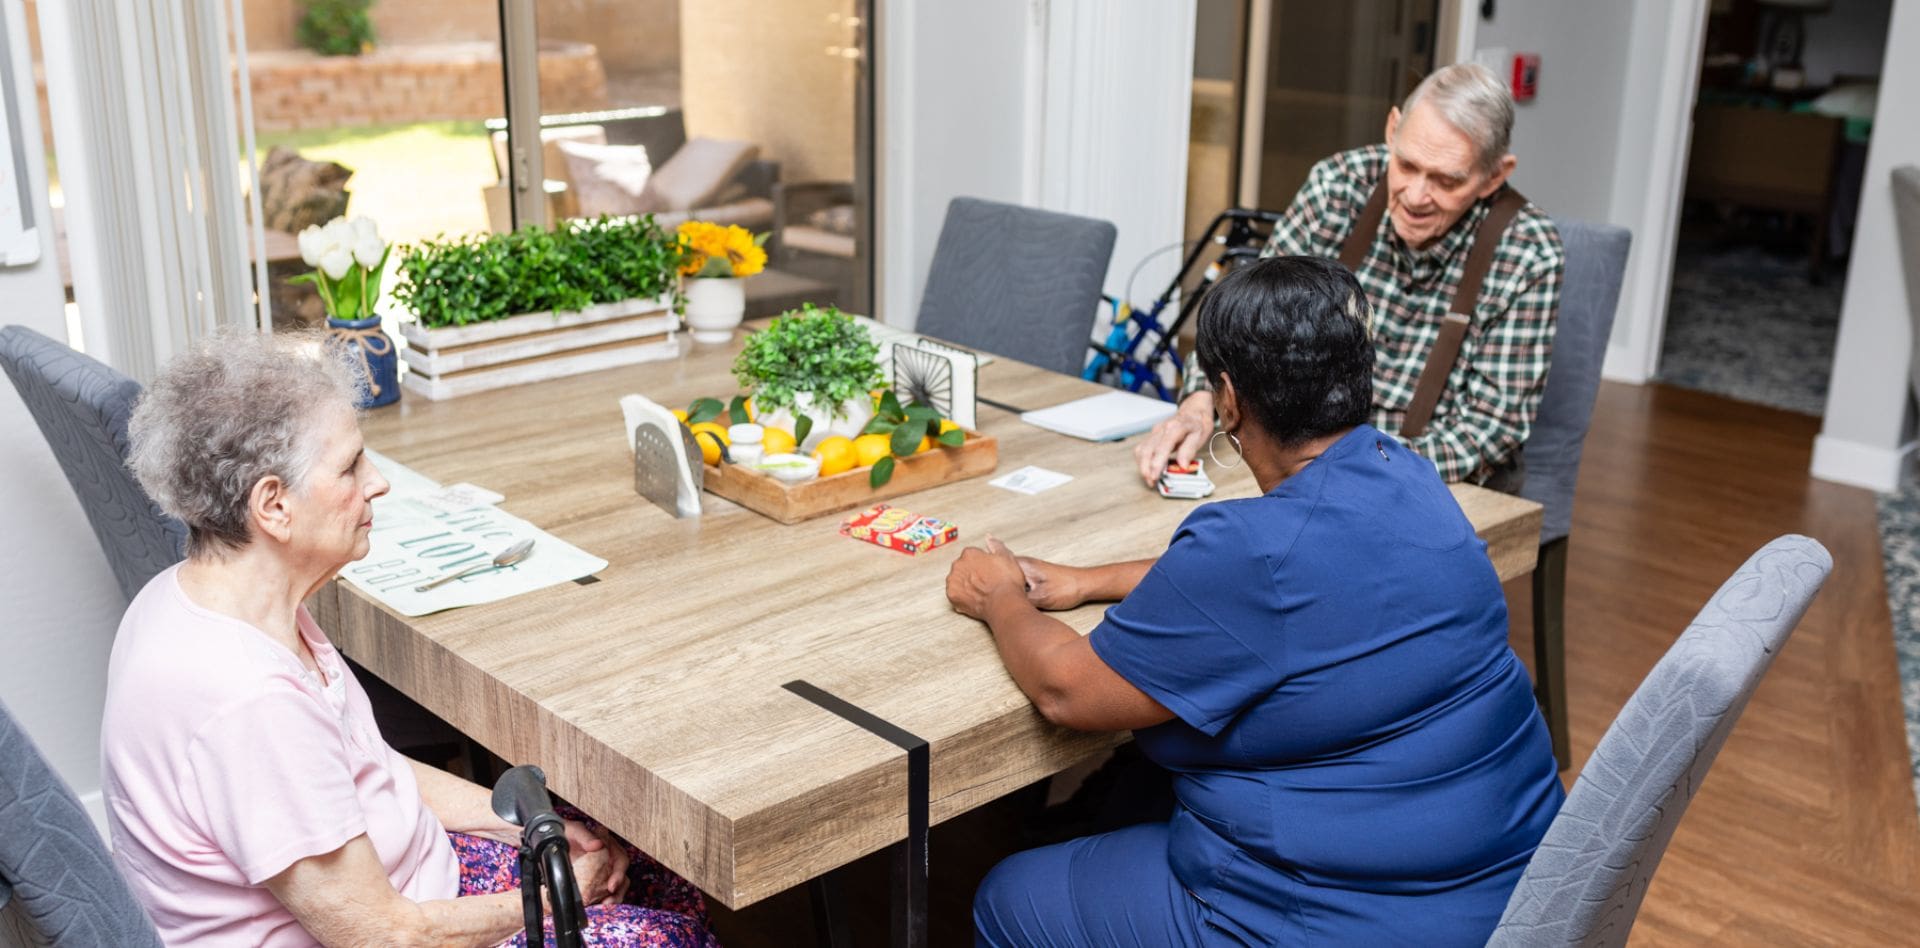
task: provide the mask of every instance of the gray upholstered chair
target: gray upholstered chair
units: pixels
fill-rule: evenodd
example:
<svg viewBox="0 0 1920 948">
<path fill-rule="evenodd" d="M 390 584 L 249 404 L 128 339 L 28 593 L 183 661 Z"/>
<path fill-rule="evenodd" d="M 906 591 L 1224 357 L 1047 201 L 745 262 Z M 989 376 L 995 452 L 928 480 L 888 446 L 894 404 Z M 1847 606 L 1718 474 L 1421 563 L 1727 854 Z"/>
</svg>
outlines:
<svg viewBox="0 0 1920 948">
<path fill-rule="evenodd" d="M 1753 692 L 1826 579 L 1833 561 L 1821 544 L 1804 536 L 1783 536 L 1755 553 L 1718 591 L 1632 695 L 1597 746 L 1516 887 L 1489 946 L 1624 946 L 1653 874 L 1680 819 Z"/>
<path fill-rule="evenodd" d="M 159 946 L 161 942 L 147 915 L 114 865 L 106 847 L 81 804 L 20 727 L 5 705 L 0 703 L 0 828 L 0 923 L 0 942 L 23 939 L 27 945 L 74 946 Z"/>
<path fill-rule="evenodd" d="M 1910 322 L 1913 328 L 1911 339 L 1912 356 L 1909 369 L 1910 385 L 1916 397 L 1920 397 L 1920 166 L 1908 164 L 1895 168 L 1891 174 L 1891 185 L 1898 236 L 1898 249 L 1902 262 Z"/>
<path fill-rule="evenodd" d="M 1570 765 L 1564 661 L 1564 600 L 1568 541 L 1577 476 L 1631 244 L 1631 234 L 1623 228 L 1572 221 L 1557 221 L 1566 256 L 1551 365 L 1539 412 L 1524 448 L 1526 471 L 1521 495 L 1544 506 L 1539 560 L 1533 575 L 1533 623 L 1536 695 L 1548 722 L 1555 753 L 1562 769 Z"/>
<path fill-rule="evenodd" d="M 20 325 L 0 328 L 0 364 L 18 390 L 77 495 L 120 588 L 129 600 L 155 575 L 183 558 L 186 532 L 182 523 L 162 513 L 146 495 L 125 465 L 128 447 L 127 423 L 142 386 L 108 366 Z"/>
<path fill-rule="evenodd" d="M 924 290 L 915 331 L 1076 376 L 1083 368 L 1117 230 L 1111 222 L 963 197 L 950 202 Z"/>
</svg>

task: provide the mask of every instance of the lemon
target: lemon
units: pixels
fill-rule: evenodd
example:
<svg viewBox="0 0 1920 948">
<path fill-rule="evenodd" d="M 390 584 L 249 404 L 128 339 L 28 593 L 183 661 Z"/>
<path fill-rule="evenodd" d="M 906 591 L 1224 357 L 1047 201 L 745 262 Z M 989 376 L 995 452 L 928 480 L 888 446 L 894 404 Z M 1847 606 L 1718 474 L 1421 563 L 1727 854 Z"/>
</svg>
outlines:
<svg viewBox="0 0 1920 948">
<path fill-rule="evenodd" d="M 828 477 L 842 473 L 854 467 L 855 457 L 853 442 L 843 436 L 835 435 L 822 440 L 811 455 L 821 461 L 820 477 Z"/>
<path fill-rule="evenodd" d="M 793 435 L 784 429 L 776 427 L 768 427 L 764 429 L 763 440 L 763 454 L 767 456 L 794 452 L 796 445 Z"/>
<path fill-rule="evenodd" d="M 949 419 L 941 419 L 937 433 L 944 434 L 950 431 L 960 430 L 960 427 L 956 423 Z"/>
<path fill-rule="evenodd" d="M 726 428 L 714 422 L 709 421 L 691 425 L 690 429 L 699 445 L 704 462 L 708 465 L 718 465 L 721 453 L 721 446 L 729 443 Z"/>
<path fill-rule="evenodd" d="M 856 455 L 857 467 L 868 467 L 890 453 L 890 438 L 886 435 L 874 433 L 861 435 L 851 443 Z"/>
<path fill-rule="evenodd" d="M 673 409 L 672 413 L 679 421 L 683 423 L 687 422 L 689 415 L 687 411 L 683 409 Z"/>
</svg>

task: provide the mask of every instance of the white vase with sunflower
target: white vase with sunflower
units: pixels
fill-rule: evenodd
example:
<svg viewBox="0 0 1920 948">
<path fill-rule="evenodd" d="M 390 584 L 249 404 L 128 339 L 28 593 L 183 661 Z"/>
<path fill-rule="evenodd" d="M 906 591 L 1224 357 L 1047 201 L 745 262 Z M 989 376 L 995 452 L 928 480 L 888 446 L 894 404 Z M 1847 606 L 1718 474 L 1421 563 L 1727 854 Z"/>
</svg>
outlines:
<svg viewBox="0 0 1920 948">
<path fill-rule="evenodd" d="M 743 320 L 745 305 L 743 280 L 763 270 L 767 259 L 763 246 L 768 234 L 755 235 L 738 225 L 720 225 L 704 221 L 686 221 L 678 227 L 686 321 L 695 343 L 722 344 L 731 342 L 734 331 Z"/>
</svg>

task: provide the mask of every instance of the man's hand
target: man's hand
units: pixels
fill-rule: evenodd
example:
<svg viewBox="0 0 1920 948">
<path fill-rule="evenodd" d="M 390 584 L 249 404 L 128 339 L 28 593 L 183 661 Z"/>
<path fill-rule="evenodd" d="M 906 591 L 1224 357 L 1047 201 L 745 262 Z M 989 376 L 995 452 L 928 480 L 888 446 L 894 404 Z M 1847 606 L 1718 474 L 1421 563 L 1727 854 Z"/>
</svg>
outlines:
<svg viewBox="0 0 1920 948">
<path fill-rule="evenodd" d="M 1075 568 L 1029 557 L 1017 557 L 1016 560 L 1024 576 L 1027 600 L 1041 610 L 1063 610 L 1075 608 L 1087 600 L 1080 581 L 1080 571 Z"/>
<path fill-rule="evenodd" d="M 1184 465 L 1194 462 L 1201 447 L 1214 431 L 1214 398 L 1212 392 L 1195 392 L 1183 401 L 1175 414 L 1155 427 L 1134 449 L 1143 482 L 1152 488 L 1167 466 L 1170 458 Z"/>
<path fill-rule="evenodd" d="M 950 569 L 946 590 L 950 602 L 956 611 L 983 622 L 988 604 L 996 595 L 1017 594 L 1024 600 L 1026 581 L 1022 566 L 1008 548 L 990 536 L 985 549 L 970 547 L 965 549 Z"/>
</svg>

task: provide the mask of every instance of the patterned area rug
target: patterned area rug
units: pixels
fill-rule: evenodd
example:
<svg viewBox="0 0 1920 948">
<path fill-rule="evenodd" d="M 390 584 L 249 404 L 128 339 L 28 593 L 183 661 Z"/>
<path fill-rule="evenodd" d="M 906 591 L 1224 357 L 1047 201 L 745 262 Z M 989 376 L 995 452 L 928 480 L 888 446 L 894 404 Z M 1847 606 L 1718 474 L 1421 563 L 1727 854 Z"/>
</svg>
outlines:
<svg viewBox="0 0 1920 948">
<path fill-rule="evenodd" d="M 1809 284 L 1804 256 L 1781 255 L 1750 245 L 1716 249 L 1707 241 L 1682 240 L 1677 253 L 1659 373 L 1662 382 L 1804 414 L 1819 415 L 1823 412 L 1845 280 L 1833 273 L 1821 286 Z"/>
<path fill-rule="evenodd" d="M 1884 565 L 1896 652 L 1901 675 L 1905 718 L 1915 784 L 1916 796 L 1920 798 L 1920 480 L 1909 479 L 1898 492 L 1880 495 L 1878 506 Z"/>
</svg>

